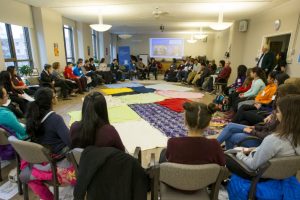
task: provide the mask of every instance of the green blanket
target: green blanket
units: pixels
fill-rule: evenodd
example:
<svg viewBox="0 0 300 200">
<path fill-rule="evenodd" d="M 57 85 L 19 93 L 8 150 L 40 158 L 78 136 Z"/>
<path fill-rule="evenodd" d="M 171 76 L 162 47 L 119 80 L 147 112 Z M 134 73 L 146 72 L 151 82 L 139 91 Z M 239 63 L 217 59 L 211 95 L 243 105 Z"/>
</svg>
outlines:
<svg viewBox="0 0 300 200">
<path fill-rule="evenodd" d="M 141 119 L 140 116 L 129 107 L 127 105 L 123 105 L 123 106 L 110 107 L 108 108 L 108 112 L 110 123 L 117 123 L 131 121 L 135 120 L 139 120 Z M 81 111 L 73 111 L 68 113 L 70 117 L 70 120 L 69 125 L 71 126 L 72 123 L 76 121 L 80 121 L 81 119 Z"/>
</svg>

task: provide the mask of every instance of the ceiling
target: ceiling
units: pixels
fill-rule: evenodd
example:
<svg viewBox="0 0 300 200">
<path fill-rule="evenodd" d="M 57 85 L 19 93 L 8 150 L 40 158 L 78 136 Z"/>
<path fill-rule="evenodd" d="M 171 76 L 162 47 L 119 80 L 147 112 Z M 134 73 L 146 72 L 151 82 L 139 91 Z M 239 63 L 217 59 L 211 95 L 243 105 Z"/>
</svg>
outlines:
<svg viewBox="0 0 300 200">
<path fill-rule="evenodd" d="M 218 14 L 220 10 L 224 10 L 224 21 L 231 22 L 235 20 L 248 19 L 253 16 L 273 7 L 277 6 L 290 0 L 154 0 L 150 1 L 140 0 L 18 0 L 18 1 L 38 7 L 43 7 L 50 8 L 60 13 L 66 17 L 78 21 L 85 22 L 90 24 L 94 23 L 98 23 L 98 16 L 100 12 L 103 16 L 105 23 L 113 26 L 110 32 L 119 34 L 122 33 L 136 34 L 143 33 L 159 33 L 159 26 L 164 24 L 166 33 L 182 33 L 199 31 L 199 26 L 207 26 L 207 22 L 216 22 L 218 18 Z M 162 11 L 168 12 L 170 14 L 164 15 L 157 19 L 152 15 L 152 11 L 157 8 Z M 213 32 L 208 27 L 204 27 L 204 32 Z"/>
</svg>

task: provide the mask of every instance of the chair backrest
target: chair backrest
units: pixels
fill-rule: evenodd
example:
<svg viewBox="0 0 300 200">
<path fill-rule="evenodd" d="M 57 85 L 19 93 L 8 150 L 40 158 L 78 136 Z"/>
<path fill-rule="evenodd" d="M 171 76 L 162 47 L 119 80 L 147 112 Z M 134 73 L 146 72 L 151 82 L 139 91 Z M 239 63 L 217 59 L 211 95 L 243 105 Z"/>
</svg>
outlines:
<svg viewBox="0 0 300 200">
<path fill-rule="evenodd" d="M 9 135 L 4 129 L 0 128 L 0 145 L 6 145 L 10 144 L 8 140 Z"/>
<path fill-rule="evenodd" d="M 84 149 L 80 148 L 74 148 L 73 150 L 72 148 L 72 153 L 76 162 L 76 163 L 78 166 L 80 161 L 81 155 Z"/>
<path fill-rule="evenodd" d="M 291 176 L 295 176 L 296 175 L 298 170 L 300 170 L 300 156 L 290 156 L 288 157 L 274 158 L 269 161 L 270 162 L 270 166 L 268 168 L 262 176 L 264 178 L 279 179 L 283 179 L 287 178 Z"/>
<path fill-rule="evenodd" d="M 10 136 L 8 139 L 9 142 L 13 147 L 20 157 L 22 159 L 28 162 L 29 163 L 37 164 L 39 163 L 48 162 L 52 161 L 50 159 L 49 150 L 48 150 L 44 147 L 43 146 L 36 143 L 25 141 L 19 140 L 15 137 L 14 136 Z"/>
<path fill-rule="evenodd" d="M 179 164 L 175 163 L 161 163 L 160 166 L 160 176 L 159 180 L 164 183 L 176 189 L 188 191 L 193 191 L 201 189 L 211 184 L 216 182 L 217 179 L 220 172 L 221 167 L 219 165 L 215 164 L 192 165 Z"/>
</svg>

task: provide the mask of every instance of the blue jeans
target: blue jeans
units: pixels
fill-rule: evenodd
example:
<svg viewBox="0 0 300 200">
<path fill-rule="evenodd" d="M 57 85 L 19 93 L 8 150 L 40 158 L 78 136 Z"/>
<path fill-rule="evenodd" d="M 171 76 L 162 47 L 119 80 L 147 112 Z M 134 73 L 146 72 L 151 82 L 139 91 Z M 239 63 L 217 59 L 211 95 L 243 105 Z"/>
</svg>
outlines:
<svg viewBox="0 0 300 200">
<path fill-rule="evenodd" d="M 249 136 L 251 136 L 248 134 L 243 132 L 243 129 L 247 126 L 243 125 L 234 123 L 229 123 L 223 130 L 220 134 L 217 139 L 217 140 L 221 145 L 225 140 L 225 146 L 227 150 L 230 149 L 234 148 L 234 146 Z M 258 141 L 248 140 L 250 141 L 246 141 L 243 146 L 248 147 L 254 147 L 259 146 L 260 143 Z"/>
</svg>

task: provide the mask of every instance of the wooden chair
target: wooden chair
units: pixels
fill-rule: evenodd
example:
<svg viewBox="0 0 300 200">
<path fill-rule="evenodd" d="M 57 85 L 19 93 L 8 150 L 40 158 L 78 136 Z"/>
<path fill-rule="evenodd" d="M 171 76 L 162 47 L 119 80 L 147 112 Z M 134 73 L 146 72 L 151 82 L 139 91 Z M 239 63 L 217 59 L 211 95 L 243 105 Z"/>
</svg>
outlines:
<svg viewBox="0 0 300 200">
<path fill-rule="evenodd" d="M 234 154 L 225 153 L 226 161 L 226 165 L 229 170 L 234 173 L 243 178 L 251 180 L 251 184 L 250 189 L 248 195 L 249 200 L 255 200 L 256 188 L 257 184 L 263 179 L 275 179 L 279 180 L 287 178 L 296 175 L 298 170 L 300 170 L 300 156 L 293 156 L 277 158 L 273 158 L 259 167 L 258 169 L 254 170 L 249 169 L 242 161 L 238 160 Z"/>
<path fill-rule="evenodd" d="M 181 164 L 173 163 L 169 163 L 155 164 L 154 160 L 155 160 L 153 153 L 151 156 L 151 168 L 149 171 L 149 175 L 151 179 L 151 200 L 181 200 L 208 199 L 217 200 L 220 187 L 222 181 L 228 177 L 228 170 L 224 167 L 214 164 L 192 165 Z M 212 190 L 210 194 L 207 191 L 207 187 L 212 184 Z"/>
<path fill-rule="evenodd" d="M 46 183 L 54 187 L 54 199 L 57 200 L 59 199 L 59 183 L 57 177 L 56 163 L 57 161 L 50 156 L 50 151 L 41 145 L 36 143 L 25 141 L 19 140 L 15 137 L 11 135 L 8 139 L 9 142 L 13 147 L 17 153 L 17 162 L 18 176 L 20 172 L 20 161 L 21 159 L 31 164 L 38 164 L 43 163 L 45 162 L 50 163 L 52 171 L 52 181 L 47 181 Z M 23 183 L 24 193 L 24 200 L 29 200 L 28 187 L 27 183 Z"/>
</svg>

